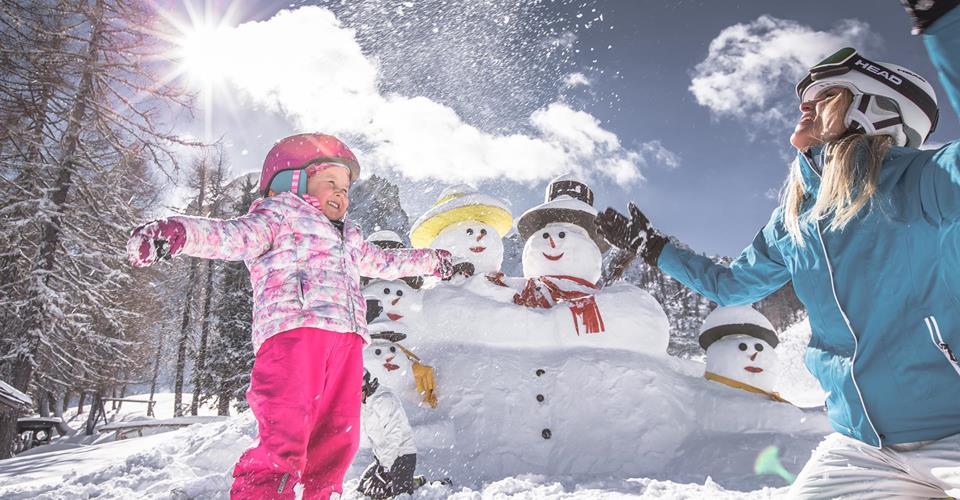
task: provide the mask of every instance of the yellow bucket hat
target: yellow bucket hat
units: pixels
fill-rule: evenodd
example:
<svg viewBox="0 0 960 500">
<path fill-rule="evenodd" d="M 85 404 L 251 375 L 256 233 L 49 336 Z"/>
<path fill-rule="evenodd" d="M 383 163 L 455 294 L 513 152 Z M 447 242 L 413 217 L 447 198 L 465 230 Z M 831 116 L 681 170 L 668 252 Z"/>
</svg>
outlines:
<svg viewBox="0 0 960 500">
<path fill-rule="evenodd" d="M 513 217 L 507 202 L 497 197 L 478 193 L 472 186 L 460 184 L 450 187 L 444 190 L 432 207 L 413 223 L 410 234 L 411 245 L 415 248 L 429 247 L 443 229 L 455 223 L 467 221 L 478 221 L 489 225 L 496 230 L 501 238 L 509 232 L 513 223 Z"/>
</svg>

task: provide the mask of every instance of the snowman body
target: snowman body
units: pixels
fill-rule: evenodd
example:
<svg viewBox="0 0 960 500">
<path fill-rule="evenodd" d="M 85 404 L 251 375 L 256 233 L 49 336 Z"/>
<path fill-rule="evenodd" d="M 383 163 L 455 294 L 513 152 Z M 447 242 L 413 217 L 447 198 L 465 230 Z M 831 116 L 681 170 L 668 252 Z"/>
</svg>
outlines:
<svg viewBox="0 0 960 500">
<path fill-rule="evenodd" d="M 479 221 L 468 220 L 454 223 L 444 228 L 432 242 L 429 247 L 443 249 L 450 251 L 456 262 L 468 262 L 474 266 L 475 274 L 490 274 L 499 272 L 503 261 L 504 248 L 502 240 L 497 230 L 493 226 Z"/>
<path fill-rule="evenodd" d="M 769 392 L 773 392 L 778 373 L 779 360 L 776 351 L 764 340 L 747 335 L 735 335 L 723 336 L 710 345 L 706 352 L 706 371 L 713 374 Z"/>
</svg>

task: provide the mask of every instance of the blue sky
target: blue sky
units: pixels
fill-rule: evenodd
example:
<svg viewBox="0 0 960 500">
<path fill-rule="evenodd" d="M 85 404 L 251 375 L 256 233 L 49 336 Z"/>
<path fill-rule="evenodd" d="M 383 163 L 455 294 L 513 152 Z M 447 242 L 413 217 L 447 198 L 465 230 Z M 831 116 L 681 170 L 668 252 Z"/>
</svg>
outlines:
<svg viewBox="0 0 960 500">
<path fill-rule="evenodd" d="M 731 256 L 738 254 L 768 218 L 793 153 L 787 140 L 798 111 L 792 85 L 803 66 L 834 48 L 852 42 L 873 59 L 901 64 L 936 80 L 919 38 L 909 35 L 909 21 L 897 2 L 644 1 L 545 1 L 517 6 L 515 2 L 318 2 L 235 5 L 224 51 L 233 51 L 215 84 L 210 135 L 223 138 L 236 171 L 256 170 L 274 139 L 315 128 L 333 129 L 354 144 L 367 171 L 386 176 L 400 186 L 403 204 L 413 219 L 427 209 L 444 186 L 465 180 L 511 201 L 516 216 L 541 201 L 547 178 L 568 166 L 588 178 L 596 194 L 598 208 L 635 201 L 657 226 L 700 251 Z M 957 134 L 957 123 L 951 110 L 946 110 L 932 142 L 945 143 Z M 185 132 L 204 135 L 202 121 L 182 124 Z M 227 11 L 227 4 L 212 4 L 213 13 Z M 696 93 L 690 89 L 695 80 L 705 84 Z"/>
</svg>

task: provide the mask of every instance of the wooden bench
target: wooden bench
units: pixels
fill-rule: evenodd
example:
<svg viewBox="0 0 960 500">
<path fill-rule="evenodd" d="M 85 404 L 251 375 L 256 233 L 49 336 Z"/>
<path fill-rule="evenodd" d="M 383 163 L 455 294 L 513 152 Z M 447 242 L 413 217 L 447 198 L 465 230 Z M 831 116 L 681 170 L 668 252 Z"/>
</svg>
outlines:
<svg viewBox="0 0 960 500">
<path fill-rule="evenodd" d="M 103 403 L 108 402 L 112 402 L 117 403 L 115 407 L 111 407 L 111 411 L 115 411 L 120 409 L 122 403 L 138 403 L 147 404 L 147 416 L 154 416 L 153 408 L 157 401 L 150 399 L 136 399 L 122 398 L 102 397 L 101 400 Z"/>
<path fill-rule="evenodd" d="M 102 433 L 107 432 L 115 432 L 115 440 L 122 440 L 127 438 L 135 432 L 139 438 L 143 436 L 143 431 L 149 429 L 167 429 L 172 430 L 192 425 L 198 423 L 222 421 L 228 417 L 222 416 L 186 416 L 167 419 L 153 420 L 139 420 L 123 422 L 115 422 L 104 425 L 98 428 L 98 432 Z"/>
</svg>

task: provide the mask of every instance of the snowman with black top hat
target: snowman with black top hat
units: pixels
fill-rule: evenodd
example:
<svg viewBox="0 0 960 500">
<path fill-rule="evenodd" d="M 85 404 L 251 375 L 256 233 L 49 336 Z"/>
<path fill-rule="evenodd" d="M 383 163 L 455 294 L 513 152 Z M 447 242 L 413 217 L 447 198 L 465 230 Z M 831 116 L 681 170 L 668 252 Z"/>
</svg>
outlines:
<svg viewBox="0 0 960 500">
<path fill-rule="evenodd" d="M 553 309 L 552 315 L 558 315 L 557 343 L 564 345 L 581 345 L 614 347 L 661 355 L 666 353 L 669 327 L 667 317 L 659 303 L 648 293 L 628 283 L 617 283 L 601 289 L 598 285 L 602 269 L 602 253 L 610 247 L 597 232 L 594 222 L 597 212 L 593 206 L 594 194 L 587 184 L 574 175 L 567 174 L 554 179 L 547 186 L 544 203 L 530 209 L 518 218 L 517 231 L 525 241 L 522 255 L 523 279 L 504 278 L 501 285 L 516 290 L 512 301 L 518 305 L 536 309 Z"/>
</svg>

